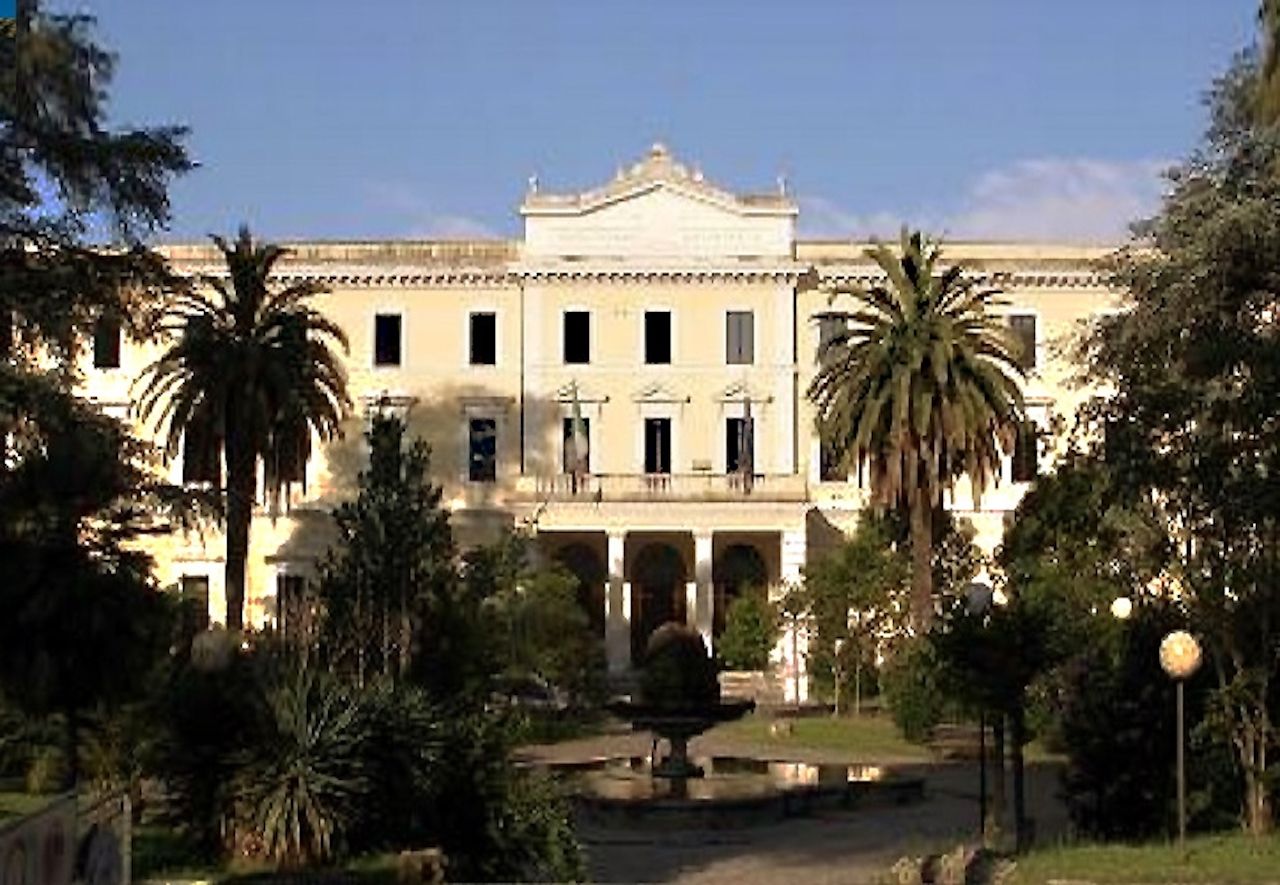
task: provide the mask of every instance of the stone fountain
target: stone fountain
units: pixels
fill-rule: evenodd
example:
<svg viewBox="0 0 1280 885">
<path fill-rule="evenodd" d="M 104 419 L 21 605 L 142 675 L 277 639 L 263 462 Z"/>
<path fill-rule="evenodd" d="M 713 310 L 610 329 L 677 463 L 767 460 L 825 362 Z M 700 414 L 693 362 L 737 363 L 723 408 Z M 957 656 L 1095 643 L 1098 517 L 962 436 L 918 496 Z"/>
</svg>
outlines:
<svg viewBox="0 0 1280 885">
<path fill-rule="evenodd" d="M 761 759 L 726 756 L 690 759 L 688 741 L 720 723 L 736 720 L 755 709 L 754 700 L 722 700 L 715 666 L 699 633 L 683 624 L 667 623 L 653 633 L 642 664 L 637 697 L 607 704 L 611 713 L 630 722 L 634 731 L 646 731 L 667 743 L 668 753 L 660 758 L 656 746 L 652 757 L 605 757 L 551 764 L 551 770 L 571 780 L 578 820 L 595 827 L 649 827 L 665 830 L 732 828 L 775 821 L 823 807 L 849 808 L 879 802 L 917 801 L 923 794 L 923 781 L 916 777 L 901 777 L 880 767 L 854 764 L 818 765 L 772 758 Z"/>
<path fill-rule="evenodd" d="M 738 719 L 755 709 L 753 700 L 722 700 L 715 663 L 698 631 L 677 622 L 670 622 L 658 628 L 649 639 L 641 672 L 639 700 L 617 700 L 607 706 L 611 713 L 630 722 L 633 730 L 650 732 L 668 743 L 668 754 L 652 763 L 651 775 L 680 781 L 703 776 L 704 770 L 689 759 L 688 741 L 718 724 Z"/>
</svg>

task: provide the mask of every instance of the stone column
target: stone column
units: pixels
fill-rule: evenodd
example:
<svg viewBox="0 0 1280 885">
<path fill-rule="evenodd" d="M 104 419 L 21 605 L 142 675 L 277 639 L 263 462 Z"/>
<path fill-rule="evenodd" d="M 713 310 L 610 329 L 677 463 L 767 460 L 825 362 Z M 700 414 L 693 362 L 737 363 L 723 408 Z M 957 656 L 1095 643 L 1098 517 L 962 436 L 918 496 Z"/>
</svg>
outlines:
<svg viewBox="0 0 1280 885">
<path fill-rule="evenodd" d="M 607 542 L 608 578 L 605 595 L 606 643 L 606 655 L 609 675 L 623 675 L 631 666 L 630 642 L 631 618 L 629 585 L 624 581 L 625 555 L 625 533 L 610 531 Z"/>
<path fill-rule="evenodd" d="M 800 581 L 806 557 L 806 531 L 802 528 L 794 531 L 782 531 L 780 542 L 780 578 L 784 584 Z"/>
<path fill-rule="evenodd" d="M 713 562 L 713 533 L 709 531 L 699 531 L 694 533 L 696 591 L 693 624 L 700 632 L 709 651 L 713 648 L 714 587 L 712 578 Z"/>
<path fill-rule="evenodd" d="M 808 640 L 806 625 L 789 625 L 783 637 L 785 667 L 787 679 L 784 689 L 785 699 L 796 704 L 808 700 L 809 688 L 809 678 L 806 665 Z M 783 531 L 780 538 L 780 578 L 784 585 L 795 583 L 801 580 L 806 554 L 806 535 L 804 529 L 793 531 Z"/>
</svg>

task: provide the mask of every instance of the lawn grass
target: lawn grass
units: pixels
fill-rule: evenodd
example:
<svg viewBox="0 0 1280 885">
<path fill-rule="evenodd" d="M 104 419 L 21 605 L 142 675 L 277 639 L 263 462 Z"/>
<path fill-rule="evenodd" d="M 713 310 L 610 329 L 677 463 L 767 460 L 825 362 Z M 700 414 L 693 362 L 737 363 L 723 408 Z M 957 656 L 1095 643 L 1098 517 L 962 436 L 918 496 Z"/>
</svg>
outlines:
<svg viewBox="0 0 1280 885">
<path fill-rule="evenodd" d="M 1018 859 L 1011 882 L 1023 885 L 1061 881 L 1108 883 L 1212 882 L 1217 883 L 1245 883 L 1280 882 L 1280 835 L 1255 838 L 1239 833 L 1200 836 L 1188 840 L 1188 853 L 1184 862 L 1175 843 L 1166 842 L 1137 845 L 1111 844 L 1092 844 L 1052 847 L 1033 851 Z"/>
<path fill-rule="evenodd" d="M 890 716 L 878 713 L 840 716 L 813 716 L 790 718 L 793 733 L 776 736 L 770 733 L 770 726 L 776 720 L 767 714 L 756 713 L 738 721 L 718 726 L 711 734 L 729 740 L 745 742 L 764 750 L 781 752 L 804 750 L 840 754 L 852 762 L 903 761 L 938 761 L 938 755 L 930 746 L 912 743 L 904 739 Z M 1062 757 L 1048 751 L 1037 741 L 1027 745 L 1024 756 L 1027 763 L 1059 761 Z"/>
<path fill-rule="evenodd" d="M 768 715 L 754 714 L 738 721 L 718 726 L 711 734 L 729 740 L 740 741 L 783 752 L 802 749 L 844 754 L 851 761 L 875 761 L 884 759 L 925 761 L 931 758 L 929 748 L 905 741 L 890 718 L 878 715 L 802 717 L 791 719 L 792 733 L 774 736 L 770 732 L 770 726 L 775 720 Z"/>
</svg>

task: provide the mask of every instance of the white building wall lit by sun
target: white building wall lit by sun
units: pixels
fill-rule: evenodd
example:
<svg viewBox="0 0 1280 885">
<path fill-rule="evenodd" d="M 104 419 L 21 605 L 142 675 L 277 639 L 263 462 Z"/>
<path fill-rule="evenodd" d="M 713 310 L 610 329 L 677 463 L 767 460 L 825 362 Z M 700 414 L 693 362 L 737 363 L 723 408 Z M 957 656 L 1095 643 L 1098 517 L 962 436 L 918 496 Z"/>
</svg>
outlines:
<svg viewBox="0 0 1280 885">
<path fill-rule="evenodd" d="M 519 240 L 298 242 L 278 267 L 282 279 L 316 278 L 329 288 L 316 305 L 345 329 L 351 345 L 346 367 L 357 412 L 344 439 L 317 449 L 284 514 L 258 513 L 252 530 L 246 622 L 260 626 L 276 616 L 277 600 L 313 572 L 329 543 L 328 511 L 353 493 L 366 410 L 381 401 L 405 411 L 411 431 L 431 442 L 434 469 L 461 543 L 477 543 L 515 522 L 530 525 L 542 554 L 567 566 L 579 578 L 581 598 L 605 643 L 610 671 L 625 674 L 658 623 L 685 620 L 715 644 L 729 599 L 747 583 L 778 589 L 800 579 L 805 565 L 852 528 L 869 492 L 855 476 L 836 475 L 824 461 L 804 392 L 814 372 L 821 313 L 834 289 L 872 282 L 878 274 L 862 242 L 797 240 L 797 203 L 784 191 L 737 195 L 717 186 L 658 146 L 597 189 L 555 194 L 531 185 L 520 206 L 524 236 Z M 1067 385 L 1070 366 L 1057 347 L 1082 320 L 1114 307 L 1115 297 L 1093 265 L 1108 249 L 1049 244 L 953 242 L 943 252 L 1004 293 L 1003 313 L 1027 348 L 1029 417 L 1044 431 L 1056 415 L 1069 416 L 1085 393 Z M 946 503 L 973 523 L 981 546 L 991 551 L 1032 475 L 1053 458 L 1044 439 L 1028 433 L 996 486 L 975 502 L 962 482 Z M 210 619 L 223 621 L 223 537 L 209 531 L 156 542 L 161 582 L 206 600 Z M 85 366 L 86 392 L 107 410 L 129 417 L 132 384 L 156 350 L 99 334 Z M 168 245 L 163 250 L 181 273 L 219 272 L 221 258 L 209 244 Z M 807 685 L 793 670 L 792 642 L 779 644 L 779 679 L 791 694 Z M 175 480 L 203 478 L 198 459 L 178 457 L 171 466 Z M 574 474 L 574 409 L 588 450 Z"/>
</svg>

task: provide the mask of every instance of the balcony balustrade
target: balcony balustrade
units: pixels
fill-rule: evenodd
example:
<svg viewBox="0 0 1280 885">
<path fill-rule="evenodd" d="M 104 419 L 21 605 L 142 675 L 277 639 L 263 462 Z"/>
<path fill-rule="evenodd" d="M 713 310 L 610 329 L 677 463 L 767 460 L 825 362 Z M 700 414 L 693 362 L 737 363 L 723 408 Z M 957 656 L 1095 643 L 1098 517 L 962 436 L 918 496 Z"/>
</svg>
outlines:
<svg viewBox="0 0 1280 885">
<path fill-rule="evenodd" d="M 593 474 L 577 477 L 567 474 L 522 477 L 516 482 L 516 500 L 572 502 L 697 501 L 701 502 L 754 500 L 765 502 L 803 502 L 808 495 L 805 476 L 790 474 L 759 474 L 749 479 L 740 474 L 716 474 L 707 472 L 682 474 L 661 473 L 649 474 Z"/>
</svg>

